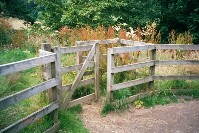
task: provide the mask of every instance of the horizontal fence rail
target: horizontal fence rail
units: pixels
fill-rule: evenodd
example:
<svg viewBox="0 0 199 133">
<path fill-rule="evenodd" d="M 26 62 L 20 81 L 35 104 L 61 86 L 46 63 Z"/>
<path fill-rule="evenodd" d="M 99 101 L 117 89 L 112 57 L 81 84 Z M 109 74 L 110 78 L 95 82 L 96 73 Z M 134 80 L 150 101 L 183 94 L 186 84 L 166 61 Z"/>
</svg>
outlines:
<svg viewBox="0 0 199 133">
<path fill-rule="evenodd" d="M 155 75 L 155 66 L 158 65 L 158 66 L 163 65 L 199 65 L 199 61 L 198 59 L 192 60 L 156 60 L 156 50 L 186 50 L 192 51 L 199 50 L 199 45 L 185 45 L 167 44 L 157 45 L 153 44 L 149 44 L 141 42 L 136 42 L 129 40 L 119 39 L 120 43 L 131 45 L 135 46 L 116 47 L 108 49 L 107 60 L 107 101 L 110 102 L 111 100 L 113 90 L 114 91 L 138 85 L 145 83 L 149 83 L 149 88 L 153 88 L 154 86 L 154 80 L 199 80 L 199 75 L 169 75 L 167 76 Z M 144 50 L 149 51 L 151 51 L 151 60 L 143 62 L 125 65 L 119 66 L 115 66 L 114 61 L 114 56 L 115 54 L 119 54 L 131 52 L 144 51 Z M 150 76 L 141 79 L 137 79 L 117 84 L 114 84 L 114 74 L 117 73 L 126 71 L 130 71 L 136 69 L 141 68 L 144 67 L 150 67 Z M 138 95 L 129 97 L 126 101 L 134 99 L 140 95 L 138 94 Z"/>
<path fill-rule="evenodd" d="M 119 90 L 125 88 L 132 87 L 130 86 L 135 86 L 140 84 L 147 83 L 151 81 L 153 81 L 153 77 L 152 76 L 148 76 L 150 77 L 139 79 L 138 79 L 130 81 L 117 84 L 112 85 L 111 87 L 111 91 L 114 91 Z"/>
<path fill-rule="evenodd" d="M 58 102 L 54 102 L 50 104 L 49 105 L 44 107 L 45 108 L 40 109 L 37 111 L 18 121 L 7 127 L 0 131 L 3 132 L 8 133 L 12 133 L 17 132 L 25 127 L 30 124 L 31 124 L 39 119 L 53 111 L 59 107 L 59 106 Z"/>
<path fill-rule="evenodd" d="M 140 68 L 148 66 L 154 66 L 155 65 L 155 61 L 146 61 L 148 62 L 134 63 L 136 64 L 126 65 L 115 67 L 111 69 L 111 73 L 116 73 L 120 72 L 127 71 Z"/>
<path fill-rule="evenodd" d="M 4 65 L 0 65 L 0 76 L 3 75 L 5 75 L 21 71 L 31 68 L 46 64 L 50 63 L 55 61 L 55 54 L 50 54 L 52 55 L 49 55 L 33 58 L 21 61 L 10 63 Z"/>
<path fill-rule="evenodd" d="M 57 82 L 55 78 L 49 80 L 39 84 L 33 87 L 31 87 L 22 91 L 16 93 L 8 96 L 4 98 L 0 99 L 0 110 L 4 109 L 21 101 L 37 94 L 44 91 L 57 85 Z"/>
<path fill-rule="evenodd" d="M 92 46 L 93 45 L 88 45 L 86 46 L 81 46 L 75 47 L 77 46 L 71 47 L 62 47 L 61 46 L 60 51 L 62 54 L 71 53 L 84 51 L 88 51 L 91 50 Z"/>
<path fill-rule="evenodd" d="M 97 40 L 83 41 L 77 41 L 75 42 L 79 45 L 92 45 L 97 43 L 98 44 L 106 44 L 119 43 L 119 38 L 116 38 L 114 39 L 101 40 Z"/>
</svg>

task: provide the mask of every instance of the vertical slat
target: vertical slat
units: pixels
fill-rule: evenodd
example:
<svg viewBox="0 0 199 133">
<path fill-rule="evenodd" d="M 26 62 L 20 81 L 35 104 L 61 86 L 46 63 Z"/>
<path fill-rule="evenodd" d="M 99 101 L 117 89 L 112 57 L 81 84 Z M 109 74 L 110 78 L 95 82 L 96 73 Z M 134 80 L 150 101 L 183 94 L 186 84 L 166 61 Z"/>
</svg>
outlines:
<svg viewBox="0 0 199 133">
<path fill-rule="evenodd" d="M 156 49 L 153 49 L 151 52 L 151 60 L 154 60 L 155 62 L 156 58 Z M 155 74 L 155 64 L 154 62 L 154 66 L 150 66 L 150 74 L 153 78 Z M 149 83 L 149 88 L 152 89 L 154 88 L 154 77 L 152 82 L 151 80 Z"/>
<path fill-rule="evenodd" d="M 52 78 L 51 71 L 51 64 L 50 63 L 48 64 L 43 65 L 43 79 L 46 81 Z M 42 50 L 51 52 L 51 45 L 47 43 L 43 43 L 42 42 L 41 47 Z M 52 103 L 53 100 L 52 95 L 52 89 L 51 88 L 47 90 L 49 99 Z M 41 53 L 43 52 L 39 53 L 42 54 L 40 56 L 44 55 Z"/>
<path fill-rule="evenodd" d="M 107 102 L 110 103 L 111 101 L 111 96 L 112 98 L 111 94 L 112 96 L 111 91 L 111 87 L 114 83 L 114 73 L 111 73 L 111 70 L 114 66 L 114 54 L 112 54 L 112 49 L 109 48 L 108 50 L 107 59 Z"/>
<path fill-rule="evenodd" d="M 79 52 L 77 52 L 77 64 L 81 64 L 83 61 L 83 52 L 81 51 Z M 76 44 L 77 47 L 80 46 L 80 45 L 77 41 Z M 78 74 L 80 72 L 78 69 Z M 83 76 L 82 79 L 83 81 Z"/>
<path fill-rule="evenodd" d="M 57 87 L 58 91 L 57 93 L 58 95 L 59 106 L 62 106 L 62 96 L 63 98 L 62 93 L 63 95 L 62 90 L 62 76 L 61 72 L 62 74 L 61 69 L 61 56 L 60 47 L 56 47 L 55 46 L 54 51 L 56 54 L 56 62 L 55 67 L 56 71 L 56 75 L 58 83 Z"/>
<path fill-rule="evenodd" d="M 99 48 L 99 44 L 96 44 L 95 55 L 94 59 L 95 65 L 95 98 L 97 101 L 100 97 L 100 78 L 99 80 L 100 76 L 100 63 L 99 65 L 100 61 L 100 55 Z"/>
</svg>

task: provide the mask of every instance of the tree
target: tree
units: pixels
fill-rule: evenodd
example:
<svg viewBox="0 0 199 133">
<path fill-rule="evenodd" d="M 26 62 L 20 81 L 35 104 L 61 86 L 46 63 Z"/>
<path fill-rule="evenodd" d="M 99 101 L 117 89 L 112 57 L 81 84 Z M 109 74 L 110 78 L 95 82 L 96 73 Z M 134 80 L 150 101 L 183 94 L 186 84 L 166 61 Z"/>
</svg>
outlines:
<svg viewBox="0 0 199 133">
<path fill-rule="evenodd" d="M 36 20 L 37 16 L 37 10 L 34 9 L 35 6 L 37 6 L 33 4 L 35 3 L 29 3 L 25 0 L 2 0 L 0 3 L 0 11 L 4 13 L 4 16 L 8 16 L 15 17 L 26 20 L 26 21 L 34 23 L 33 22 Z"/>
</svg>

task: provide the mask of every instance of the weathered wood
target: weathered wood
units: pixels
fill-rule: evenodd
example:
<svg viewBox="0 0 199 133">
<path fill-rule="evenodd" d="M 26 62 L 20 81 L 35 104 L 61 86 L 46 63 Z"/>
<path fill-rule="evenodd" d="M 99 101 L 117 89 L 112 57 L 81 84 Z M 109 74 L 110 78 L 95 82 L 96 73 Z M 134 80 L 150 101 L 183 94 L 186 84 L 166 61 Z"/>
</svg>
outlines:
<svg viewBox="0 0 199 133">
<path fill-rule="evenodd" d="M 114 55 L 112 53 L 112 49 L 110 48 L 108 49 L 107 60 L 107 98 L 106 98 L 108 103 L 112 102 L 111 101 L 112 94 L 111 89 L 112 91 L 112 86 L 114 83 L 114 73 L 111 73 L 111 69 L 115 66 L 114 63 Z"/>
<path fill-rule="evenodd" d="M 88 70 L 90 71 L 85 71 L 83 75 L 84 76 L 89 76 L 94 74 L 94 70 Z"/>
<path fill-rule="evenodd" d="M 113 54 L 123 53 L 132 52 L 140 51 L 147 50 L 151 50 L 155 49 L 155 45 L 145 45 L 141 46 L 135 46 L 131 47 L 133 46 L 128 46 L 122 47 L 112 48 L 113 52 Z"/>
<path fill-rule="evenodd" d="M 95 100 L 98 100 L 100 97 L 100 50 L 99 52 L 100 49 L 99 44 L 96 44 L 95 55 L 94 59 L 95 65 Z"/>
<path fill-rule="evenodd" d="M 78 46 L 77 48 L 77 46 L 71 47 L 62 47 L 60 48 L 60 52 L 63 54 L 72 53 L 76 52 L 87 51 L 91 50 L 92 46 L 92 45 L 83 46 L 82 44 L 82 46 Z"/>
<path fill-rule="evenodd" d="M 91 84 L 95 83 L 95 78 L 89 78 L 91 79 L 81 80 L 81 81 L 78 86 L 79 87 Z M 68 84 L 64 86 L 63 86 L 62 90 L 63 88 L 63 91 L 67 91 L 71 88 L 72 84 Z"/>
<path fill-rule="evenodd" d="M 100 54 L 100 57 L 107 59 L 107 54 Z M 82 60 L 85 61 L 85 59 L 88 57 L 86 56 L 82 56 Z"/>
<path fill-rule="evenodd" d="M 140 79 L 138 79 L 130 81 L 117 84 L 112 85 L 111 91 L 114 91 L 119 90 L 125 88 L 132 87 L 130 86 L 135 86 L 140 84 L 147 83 L 151 81 L 153 81 L 153 77 L 151 76 L 148 77 Z"/>
<path fill-rule="evenodd" d="M 60 122 L 59 122 L 55 124 L 44 132 L 45 133 L 56 133 L 58 131 Z"/>
<path fill-rule="evenodd" d="M 62 106 L 67 107 L 68 103 L 70 102 L 71 98 L 75 91 L 78 86 L 79 82 L 80 82 L 83 75 L 86 69 L 88 68 L 89 64 L 89 63 L 93 57 L 95 53 L 95 50 L 96 44 L 94 45 L 93 46 L 90 52 L 89 53 L 87 60 L 84 62 L 82 68 L 81 67 L 80 71 L 75 79 L 75 80 L 72 85 L 70 89 L 70 91 L 66 97 L 65 95 L 64 101 L 64 105 Z"/>
<path fill-rule="evenodd" d="M 129 103 L 134 102 L 136 100 L 150 95 L 150 92 L 145 92 L 143 93 L 139 93 L 129 97 L 124 100 L 124 103 L 128 104 Z M 114 105 L 117 103 L 115 102 L 110 103 L 113 105 Z"/>
<path fill-rule="evenodd" d="M 52 97 L 51 102 L 59 101 L 60 99 L 60 94 L 58 92 L 58 83 L 57 85 L 52 88 L 53 89 L 51 89 L 47 91 L 52 92 L 52 96 L 51 97 L 50 95 L 49 93 L 49 98 L 51 98 Z M 57 57 L 54 63 L 53 61 L 50 65 L 51 65 L 51 73 L 50 71 L 52 78 L 56 78 L 57 77 L 56 72 L 57 74 L 56 70 L 55 65 L 57 62 Z M 51 115 L 52 113 L 54 121 L 54 125 L 58 124 L 59 123 L 58 116 L 58 109 L 56 109 L 50 114 L 48 115 Z M 57 130 L 58 132 L 58 129 Z"/>
<path fill-rule="evenodd" d="M 134 41 L 132 40 L 120 39 L 120 43 L 124 45 L 136 46 L 145 45 L 147 44 L 144 42 Z"/>
<path fill-rule="evenodd" d="M 199 65 L 199 60 L 167 60 L 169 61 L 165 60 L 163 61 L 156 61 L 156 65 Z"/>
<path fill-rule="evenodd" d="M 197 45 L 190 45 L 176 44 L 164 44 L 162 45 L 156 45 L 156 49 L 163 50 L 199 50 L 199 46 Z"/>
<path fill-rule="evenodd" d="M 0 65 L 0 75 L 5 75 L 21 71 L 31 68 L 45 64 L 47 64 L 51 62 L 54 62 L 55 60 L 55 54 L 50 54 L 52 55 L 48 55 L 40 57 L 33 58 L 21 61 L 10 63 L 2 65 Z"/>
<path fill-rule="evenodd" d="M 100 40 L 96 40 L 82 41 L 76 41 L 77 44 L 82 45 L 92 45 L 97 43 L 100 44 L 105 44 L 118 43 L 119 42 L 119 38 L 114 38 L 114 39 Z"/>
<path fill-rule="evenodd" d="M 126 65 L 115 67 L 111 69 L 111 73 L 116 73 L 120 72 L 127 71 L 140 68 L 147 66 L 154 66 L 155 65 L 155 61 L 148 61 L 146 62 L 136 63 L 134 64 Z"/>
<path fill-rule="evenodd" d="M 69 103 L 67 107 L 68 108 L 69 108 L 82 103 L 95 99 L 95 94 L 93 93 L 91 94 L 90 94 L 86 96 L 76 99 L 70 102 Z"/>
<path fill-rule="evenodd" d="M 62 75 L 63 74 L 69 72 L 80 70 L 83 65 L 84 64 L 77 64 L 79 65 L 75 65 L 66 67 L 62 67 L 61 70 Z M 88 67 L 94 67 L 94 62 L 90 62 Z"/>
<path fill-rule="evenodd" d="M 50 55 L 48 54 L 53 54 L 53 52 L 46 51 L 41 49 L 39 49 L 39 55 L 41 56 Z"/>
<path fill-rule="evenodd" d="M 188 75 L 177 76 L 175 75 L 170 75 L 168 76 L 154 76 L 154 79 L 159 80 L 199 80 L 199 75 L 190 75 L 192 76 Z"/>
<path fill-rule="evenodd" d="M 51 71 L 51 64 L 50 63 L 48 64 L 44 64 L 43 67 L 43 79 L 46 81 L 52 78 Z M 51 51 L 51 45 L 47 43 L 42 43 L 41 46 L 41 50 L 38 52 L 40 52 L 40 56 L 49 55 L 49 54 L 53 54 Z M 47 90 L 49 99 L 52 103 L 53 100 L 52 93 L 52 88 L 50 88 Z"/>
<path fill-rule="evenodd" d="M 155 62 L 156 58 L 156 49 L 153 49 L 151 52 L 151 60 L 154 60 Z M 150 75 L 153 76 L 155 75 L 155 66 L 157 64 L 155 64 L 151 66 L 150 67 Z M 154 88 L 154 81 L 155 80 L 149 82 L 149 88 L 152 89 Z"/>
<path fill-rule="evenodd" d="M 50 104 L 49 105 L 44 107 L 45 108 L 40 109 L 37 111 L 18 121 L 7 127 L 0 131 L 0 132 L 7 133 L 12 133 L 17 132 L 25 127 L 30 124 L 31 124 L 39 119 L 53 111 L 59 107 L 58 102 L 54 102 Z"/>
<path fill-rule="evenodd" d="M 35 95 L 48 89 L 53 87 L 57 85 L 57 81 L 54 77 L 53 79 L 51 79 L 42 83 L 39 84 L 33 87 L 31 87 L 22 91 L 16 93 L 8 96 L 4 98 L 0 99 L 0 110 L 4 109 L 19 102 L 20 102 L 20 101 Z"/>
<path fill-rule="evenodd" d="M 58 97 L 59 105 L 62 106 L 62 96 L 63 98 L 62 93 L 63 95 L 62 90 L 62 76 L 61 61 L 61 55 L 60 48 L 59 47 L 55 47 L 54 50 L 54 51 L 56 54 L 56 61 L 55 65 L 56 73 L 56 77 L 58 81 L 57 90 L 58 88 L 57 92 L 58 91 L 57 93 Z"/>
</svg>

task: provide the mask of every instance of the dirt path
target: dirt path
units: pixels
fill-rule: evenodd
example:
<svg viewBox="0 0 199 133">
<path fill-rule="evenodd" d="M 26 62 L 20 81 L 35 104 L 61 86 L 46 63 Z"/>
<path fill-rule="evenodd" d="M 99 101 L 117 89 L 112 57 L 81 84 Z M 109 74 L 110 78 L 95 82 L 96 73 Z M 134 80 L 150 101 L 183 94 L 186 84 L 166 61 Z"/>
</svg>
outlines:
<svg viewBox="0 0 199 133">
<path fill-rule="evenodd" d="M 188 102 L 173 104 L 162 106 L 157 106 L 153 108 L 147 109 L 136 109 L 132 106 L 128 109 L 122 112 L 116 113 L 117 112 L 110 113 L 105 117 L 100 116 L 100 111 L 102 107 L 102 103 L 93 103 L 90 105 L 84 105 L 83 107 L 83 111 L 81 115 L 83 119 L 85 126 L 89 129 L 91 133 L 199 133 L 199 101 L 192 101 Z"/>
</svg>

